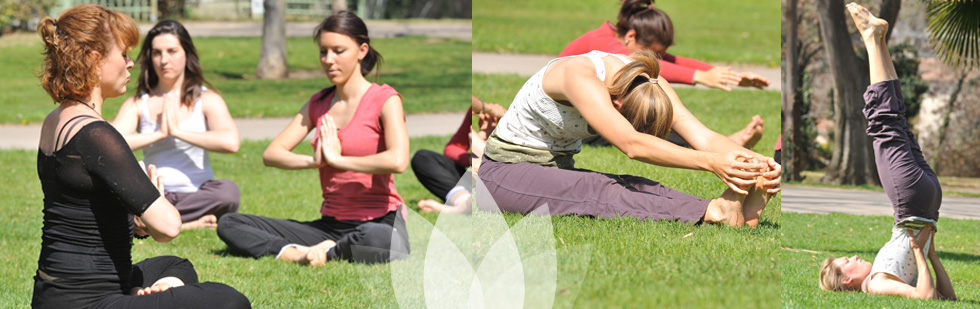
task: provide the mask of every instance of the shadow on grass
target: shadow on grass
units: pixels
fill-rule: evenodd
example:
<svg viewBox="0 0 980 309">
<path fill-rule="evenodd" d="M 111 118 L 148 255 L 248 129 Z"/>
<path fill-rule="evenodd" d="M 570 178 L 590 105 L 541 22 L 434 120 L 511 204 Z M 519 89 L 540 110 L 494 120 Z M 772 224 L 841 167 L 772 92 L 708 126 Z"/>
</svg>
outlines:
<svg viewBox="0 0 980 309">
<path fill-rule="evenodd" d="M 952 260 L 960 261 L 969 263 L 980 264 L 980 256 L 971 254 L 964 253 L 960 253 L 948 252 L 937 251 L 941 261 Z"/>
<path fill-rule="evenodd" d="M 212 249 L 211 252 L 212 254 L 225 258 L 230 257 L 246 259 L 252 259 L 252 258 L 244 255 L 238 254 L 230 250 L 226 247 L 225 248 L 219 249 Z"/>
</svg>

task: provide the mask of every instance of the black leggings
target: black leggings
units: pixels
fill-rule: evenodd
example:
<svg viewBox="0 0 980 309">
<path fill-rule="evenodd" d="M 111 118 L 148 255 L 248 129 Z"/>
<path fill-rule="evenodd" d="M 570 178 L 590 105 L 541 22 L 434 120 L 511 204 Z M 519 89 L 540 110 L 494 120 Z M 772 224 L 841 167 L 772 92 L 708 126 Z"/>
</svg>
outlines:
<svg viewBox="0 0 980 309">
<path fill-rule="evenodd" d="M 328 239 L 337 242 L 336 246 L 328 250 L 327 258 L 367 263 L 383 263 L 406 256 L 409 252 L 408 236 L 404 219 L 399 212 L 392 211 L 382 217 L 369 221 L 347 220 L 337 220 L 331 217 L 323 217 L 318 220 L 306 222 L 257 216 L 237 213 L 227 214 L 218 220 L 217 235 L 228 245 L 230 252 L 255 258 L 271 255 L 275 256 L 288 244 L 311 246 Z"/>
<path fill-rule="evenodd" d="M 412 170 L 421 184 L 433 194 L 446 203 L 446 196 L 451 189 L 456 185 L 465 172 L 466 168 L 458 165 L 452 160 L 444 155 L 423 149 L 416 152 L 411 161 Z"/>
<path fill-rule="evenodd" d="M 233 288 L 224 284 L 212 282 L 198 282 L 197 274 L 191 262 L 182 258 L 171 256 L 161 256 L 147 259 L 133 265 L 132 277 L 129 283 L 134 287 L 149 287 L 156 281 L 165 277 L 175 277 L 184 282 L 184 286 L 172 288 L 162 292 L 139 296 L 130 296 L 128 291 L 118 291 L 119 286 L 101 280 L 84 280 L 63 278 L 53 279 L 45 279 L 38 275 L 34 277 L 35 281 L 32 308 L 77 308 L 81 307 L 112 308 L 250 308 L 250 302 L 245 296 Z"/>
</svg>

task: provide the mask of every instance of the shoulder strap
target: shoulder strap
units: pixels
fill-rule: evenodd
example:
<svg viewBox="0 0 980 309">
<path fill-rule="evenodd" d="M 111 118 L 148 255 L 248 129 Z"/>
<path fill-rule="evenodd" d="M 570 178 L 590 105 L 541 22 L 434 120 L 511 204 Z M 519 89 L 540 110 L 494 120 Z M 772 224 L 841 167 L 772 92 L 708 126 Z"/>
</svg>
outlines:
<svg viewBox="0 0 980 309">
<path fill-rule="evenodd" d="M 595 52 L 591 52 L 584 55 L 590 60 L 592 61 L 595 67 L 597 76 L 600 80 L 604 80 L 605 76 L 605 65 L 602 59 L 604 53 Z"/>
<path fill-rule="evenodd" d="M 81 122 L 74 121 L 81 118 L 87 118 L 98 119 L 98 118 L 90 115 L 84 114 L 80 114 L 82 115 L 77 115 L 66 121 L 59 132 L 56 137 L 56 145 L 61 144 L 55 150 L 61 149 L 63 147 L 67 144 L 67 139 L 65 140 L 61 140 L 61 136 L 65 131 L 66 126 L 70 135 L 74 130 L 75 126 Z M 62 143 L 57 143 L 60 139 Z M 69 127 L 69 123 L 71 126 Z"/>
</svg>

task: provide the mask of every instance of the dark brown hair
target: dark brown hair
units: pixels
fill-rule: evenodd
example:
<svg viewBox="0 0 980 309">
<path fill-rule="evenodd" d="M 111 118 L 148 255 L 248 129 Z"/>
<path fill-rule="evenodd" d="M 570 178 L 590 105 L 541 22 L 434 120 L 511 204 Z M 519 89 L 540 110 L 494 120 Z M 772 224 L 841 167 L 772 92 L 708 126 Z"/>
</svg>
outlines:
<svg viewBox="0 0 980 309">
<path fill-rule="evenodd" d="M 63 11 L 57 20 L 47 17 L 40 21 L 37 30 L 44 43 L 44 57 L 40 71 L 41 85 L 56 103 L 67 99 L 86 100 L 100 81 L 98 69 L 108 55 L 114 44 L 118 44 L 123 51 L 127 51 L 138 44 L 139 38 L 138 27 L 129 16 L 94 4 L 80 4 Z M 99 53 L 93 55 L 92 50 Z"/>
<path fill-rule="evenodd" d="M 640 45 L 647 46 L 655 42 L 666 47 L 673 45 L 674 41 L 674 31 L 672 23 L 670 19 L 666 13 L 652 6 L 654 0 L 624 0 L 618 16 L 618 20 L 616 25 L 618 36 L 625 36 L 630 29 L 636 31 L 636 40 Z"/>
<path fill-rule="evenodd" d="M 379 66 L 383 59 L 380 53 L 370 46 L 370 38 L 368 34 L 368 30 L 363 20 L 352 13 L 348 11 L 339 11 L 332 14 L 326 18 L 315 28 L 313 37 L 314 41 L 318 43 L 322 32 L 331 32 L 341 34 L 352 38 L 358 45 L 363 44 L 368 44 L 369 48 L 366 56 L 360 62 L 362 75 L 366 76 L 373 70 L 376 65 Z M 376 72 L 375 78 L 377 79 L 378 73 Z"/>
<path fill-rule="evenodd" d="M 175 20 L 165 20 L 158 23 L 149 31 L 144 40 L 137 60 L 140 64 L 140 73 L 138 81 L 137 93 L 148 93 L 158 84 L 159 79 L 153 67 L 152 58 L 152 42 L 155 37 L 164 34 L 171 34 L 178 38 L 180 44 L 186 55 L 181 103 L 190 106 L 200 98 L 202 91 L 202 84 L 213 90 L 213 86 L 205 80 L 196 49 L 188 32 L 184 26 Z"/>
<path fill-rule="evenodd" d="M 620 100 L 621 104 L 619 111 L 631 124 L 637 132 L 645 133 L 664 139 L 669 135 L 673 116 L 672 103 L 663 89 L 658 83 L 654 83 L 659 76 L 659 63 L 656 56 L 653 52 L 644 50 L 633 54 L 634 61 L 623 66 L 615 75 L 613 85 L 608 88 L 611 98 Z"/>
</svg>

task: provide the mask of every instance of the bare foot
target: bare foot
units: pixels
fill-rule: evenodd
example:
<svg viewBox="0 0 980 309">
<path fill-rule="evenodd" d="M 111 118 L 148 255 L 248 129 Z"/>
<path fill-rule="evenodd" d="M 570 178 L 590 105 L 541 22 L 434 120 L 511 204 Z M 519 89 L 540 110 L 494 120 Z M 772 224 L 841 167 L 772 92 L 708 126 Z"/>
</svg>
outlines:
<svg viewBox="0 0 980 309">
<path fill-rule="evenodd" d="M 309 252 L 311 248 L 306 246 L 298 245 L 285 248 L 281 254 L 277 259 L 280 260 L 289 261 L 297 263 L 303 265 L 309 264 L 309 260 L 307 258 Z"/>
<path fill-rule="evenodd" d="M 710 223 L 725 224 L 735 227 L 741 227 L 745 222 L 743 211 L 743 204 L 746 197 L 739 194 L 728 188 L 720 197 L 710 201 L 704 217 L 704 222 Z"/>
<path fill-rule="evenodd" d="M 853 2 L 846 5 L 846 9 L 850 12 L 852 18 L 856 26 L 863 38 L 867 41 L 870 39 L 883 39 L 888 29 L 888 23 L 884 20 L 876 17 L 864 7 Z"/>
<path fill-rule="evenodd" d="M 443 207 L 446 206 L 441 203 L 437 201 L 430 199 L 426 199 L 418 202 L 417 204 L 421 212 L 441 212 Z"/>
<path fill-rule="evenodd" d="M 307 253 L 306 257 L 306 261 L 309 265 L 314 266 L 320 266 L 325 265 L 328 259 L 327 255 L 327 251 L 331 248 L 335 247 L 337 243 L 332 240 L 326 240 L 316 245 L 311 247 L 310 247 Z"/>
<path fill-rule="evenodd" d="M 193 229 L 208 228 L 214 230 L 217 226 L 217 217 L 213 214 L 208 214 L 196 220 L 184 223 L 181 226 L 181 230 L 188 230 Z"/>
<path fill-rule="evenodd" d="M 763 120 L 759 115 L 755 115 L 743 130 L 737 132 L 728 137 L 729 139 L 746 148 L 752 148 L 761 138 L 764 131 Z"/>
<path fill-rule="evenodd" d="M 743 215 L 745 224 L 751 227 L 757 227 L 762 213 L 767 205 L 768 201 L 771 196 L 763 185 L 768 180 L 764 177 L 760 176 L 757 180 L 756 186 L 750 190 L 750 193 L 746 196 L 743 208 Z"/>
</svg>

